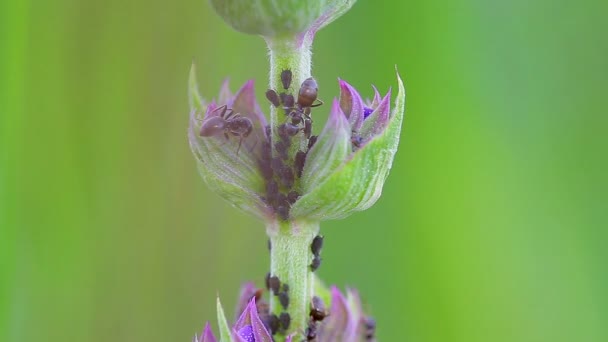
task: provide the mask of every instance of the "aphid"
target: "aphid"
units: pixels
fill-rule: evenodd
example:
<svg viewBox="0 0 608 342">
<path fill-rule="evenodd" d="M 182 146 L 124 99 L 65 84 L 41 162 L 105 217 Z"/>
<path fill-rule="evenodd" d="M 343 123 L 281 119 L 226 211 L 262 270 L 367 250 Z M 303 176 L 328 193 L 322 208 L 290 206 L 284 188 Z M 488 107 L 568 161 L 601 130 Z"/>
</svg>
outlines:
<svg viewBox="0 0 608 342">
<path fill-rule="evenodd" d="M 298 126 L 291 123 L 285 123 L 279 126 L 279 130 L 283 132 L 282 133 L 288 136 L 294 136 L 302 129 L 298 127 Z"/>
<path fill-rule="evenodd" d="M 269 279 L 268 284 L 269 282 L 269 289 L 272 290 L 273 294 L 276 295 L 279 293 L 281 283 L 280 282 L 279 278 L 276 276 L 271 276 Z"/>
<path fill-rule="evenodd" d="M 273 314 L 269 316 L 268 321 L 268 327 L 270 330 L 272 335 L 277 334 L 275 333 L 279 330 L 280 324 L 279 318 L 274 314 Z"/>
<path fill-rule="evenodd" d="M 286 90 L 290 87 L 292 80 L 292 74 L 291 70 L 287 69 L 285 70 L 283 70 L 281 74 L 281 81 L 284 89 Z"/>
<path fill-rule="evenodd" d="M 289 290 L 289 285 L 285 283 L 283 283 L 282 288 L 284 292 L 288 292 Z"/>
<path fill-rule="evenodd" d="M 235 115 L 232 109 L 228 109 L 226 104 L 215 109 L 214 112 L 221 110 L 221 115 L 210 117 L 203 121 L 200 131 L 200 135 L 204 137 L 215 136 L 219 134 L 223 134 L 228 141 L 229 138 L 229 134 L 240 137 L 237 153 L 238 154 L 243 140 L 250 135 L 253 129 L 253 124 L 252 120 L 237 113 Z M 227 116 L 225 112 L 229 112 Z"/>
<path fill-rule="evenodd" d="M 317 99 L 318 93 L 318 87 L 317 83 L 314 78 L 310 77 L 304 81 L 301 85 L 298 95 L 298 99 L 297 104 L 302 108 L 310 108 L 319 106 L 323 104 L 323 102 Z M 319 101 L 319 103 L 314 103 L 315 101 Z"/>
<path fill-rule="evenodd" d="M 295 100 L 293 95 L 284 93 L 280 93 L 279 95 L 281 103 L 286 111 L 286 115 L 289 114 L 290 110 L 289 109 L 293 108 L 295 105 Z"/>
<path fill-rule="evenodd" d="M 304 134 L 306 138 L 310 138 L 312 133 L 312 120 L 308 119 L 307 118 L 304 122 Z"/>
<path fill-rule="evenodd" d="M 374 319 L 370 317 L 364 317 L 363 320 L 365 331 L 365 335 L 366 341 L 371 341 L 374 339 L 376 327 L 376 323 Z"/>
<path fill-rule="evenodd" d="M 288 193 L 287 198 L 288 202 L 291 204 L 295 203 L 299 197 L 299 194 L 294 190 L 293 190 Z"/>
<path fill-rule="evenodd" d="M 318 136 L 311 136 L 309 139 L 308 146 L 309 151 L 314 145 L 316 142 L 318 138 Z"/>
<path fill-rule="evenodd" d="M 289 217 L 289 207 L 284 205 L 279 205 L 278 207 L 277 205 L 276 211 L 279 216 L 282 220 L 287 221 Z"/>
<path fill-rule="evenodd" d="M 353 131 L 351 135 L 351 142 L 353 146 L 353 149 L 359 148 L 361 147 L 363 143 L 363 139 L 357 132 Z"/>
<path fill-rule="evenodd" d="M 306 330 L 306 341 L 311 341 L 316 339 L 317 335 L 317 325 L 315 321 L 311 320 L 310 320 L 308 324 L 308 326 Z"/>
<path fill-rule="evenodd" d="M 294 161 L 294 167 L 296 176 L 299 178 L 301 177 L 306 158 L 306 153 L 302 151 L 298 151 L 295 156 Z"/>
<path fill-rule="evenodd" d="M 270 280 L 271 276 L 270 272 L 268 272 L 265 277 L 265 281 L 266 287 L 269 291 L 270 289 Z"/>
<path fill-rule="evenodd" d="M 330 314 L 326 311 L 326 310 L 323 302 L 320 297 L 314 296 L 313 297 L 311 303 L 310 315 L 314 321 L 321 321 L 326 317 Z"/>
<path fill-rule="evenodd" d="M 285 166 L 281 169 L 281 172 L 279 173 L 281 182 L 285 187 L 289 189 L 290 188 L 294 185 L 295 179 L 293 170 L 289 167 Z"/>
<path fill-rule="evenodd" d="M 311 251 L 315 256 L 319 256 L 319 254 L 321 250 L 323 245 L 323 241 L 324 237 L 319 235 L 318 235 L 314 237 L 312 242 L 311 245 Z"/>
<path fill-rule="evenodd" d="M 321 263 L 322 260 L 320 256 L 314 256 L 312 262 L 310 266 L 311 270 L 312 271 L 314 272 L 315 271 L 320 267 Z"/>
<path fill-rule="evenodd" d="M 265 94 L 267 99 L 270 101 L 272 105 L 278 108 L 281 104 L 279 96 L 276 91 L 272 89 L 268 89 Z"/>
<path fill-rule="evenodd" d="M 283 291 L 278 294 L 279 301 L 284 309 L 287 309 L 289 305 L 289 297 L 287 293 Z"/>
<path fill-rule="evenodd" d="M 275 144 L 275 148 L 280 158 L 284 160 L 288 159 L 288 149 L 285 143 L 281 141 L 280 141 Z"/>
<path fill-rule="evenodd" d="M 289 327 L 291 319 L 289 314 L 285 312 L 282 312 L 279 317 L 279 319 L 281 326 L 284 330 L 287 330 Z"/>
</svg>

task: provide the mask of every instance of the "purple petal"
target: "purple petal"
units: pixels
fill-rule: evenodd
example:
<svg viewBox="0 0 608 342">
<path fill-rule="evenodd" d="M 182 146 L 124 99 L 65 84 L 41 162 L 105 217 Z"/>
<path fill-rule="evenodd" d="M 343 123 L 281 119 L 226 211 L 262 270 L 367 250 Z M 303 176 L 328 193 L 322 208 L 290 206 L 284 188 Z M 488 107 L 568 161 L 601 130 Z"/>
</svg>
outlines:
<svg viewBox="0 0 608 342">
<path fill-rule="evenodd" d="M 257 290 L 255 286 L 252 282 L 248 282 L 243 284 L 241 288 L 239 298 L 235 312 L 237 319 L 246 308 L 252 297 L 254 297 Z"/>
<path fill-rule="evenodd" d="M 356 325 L 353 325 L 350 319 L 350 314 L 346 299 L 335 286 L 332 286 L 331 291 L 331 297 L 332 295 L 330 314 L 326 319 L 327 320 L 322 326 L 321 324 L 319 335 L 322 335 L 322 341 L 346 341 L 350 342 L 355 335 Z"/>
<path fill-rule="evenodd" d="M 357 91 L 351 85 L 341 79 L 339 82 L 341 92 L 340 99 L 340 106 L 345 115 L 349 119 L 349 123 L 352 131 L 359 131 L 362 124 L 364 118 L 363 105 L 363 101 L 361 97 Z"/>
<path fill-rule="evenodd" d="M 236 333 L 236 335 L 242 337 L 241 333 L 248 331 L 246 327 L 249 326 L 252 331 L 253 341 L 256 342 L 271 342 L 273 341 L 272 337 L 267 330 L 259 316 L 257 310 L 255 299 L 255 297 L 253 297 L 245 309 L 237 322 L 233 328 Z M 244 340 L 250 342 L 250 340 Z"/>
<path fill-rule="evenodd" d="M 255 342 L 256 340 L 254 336 L 253 329 L 251 325 L 246 325 L 238 330 L 237 335 L 241 339 L 244 341 L 249 342 Z"/>
<path fill-rule="evenodd" d="M 391 92 L 390 88 L 387 94 L 380 102 L 377 108 L 375 108 L 373 112 L 364 122 L 361 129 L 361 135 L 366 141 L 372 138 L 376 135 L 382 133 L 388 124 L 390 117 L 390 100 Z"/>
<path fill-rule="evenodd" d="M 372 87 L 374 91 L 374 97 L 372 102 L 371 105 L 372 108 L 376 108 L 379 104 L 382 98 L 381 95 L 377 89 L 373 84 Z"/>
<path fill-rule="evenodd" d="M 218 100 L 218 103 L 226 104 L 233 96 L 232 92 L 230 91 L 229 84 L 229 79 L 226 79 L 223 83 L 220 92 Z"/>
<path fill-rule="evenodd" d="M 216 339 L 214 335 L 210 326 L 209 322 L 207 322 L 204 330 L 202 334 L 200 342 L 216 342 Z"/>
</svg>

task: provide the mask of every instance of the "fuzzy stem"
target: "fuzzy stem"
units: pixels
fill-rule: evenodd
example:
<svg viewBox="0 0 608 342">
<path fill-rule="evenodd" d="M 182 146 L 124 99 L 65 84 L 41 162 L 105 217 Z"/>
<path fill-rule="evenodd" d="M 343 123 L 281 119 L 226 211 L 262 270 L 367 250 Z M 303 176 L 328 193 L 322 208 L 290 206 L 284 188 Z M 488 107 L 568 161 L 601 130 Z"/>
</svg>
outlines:
<svg viewBox="0 0 608 342">
<path fill-rule="evenodd" d="M 288 92 L 293 94 L 297 92 L 300 86 L 305 79 L 311 76 L 311 59 L 312 55 L 311 48 L 311 42 L 307 40 L 299 41 L 295 39 L 278 39 L 266 41 L 269 49 L 270 59 L 270 71 L 269 88 L 280 92 L 284 90 L 281 81 L 281 72 L 288 69 L 292 71 L 293 78 L 291 86 Z M 270 105 L 270 112 L 271 124 L 273 131 L 273 136 L 275 136 L 275 131 L 277 127 L 283 121 L 276 116 L 283 111 Z"/>
<path fill-rule="evenodd" d="M 286 335 L 295 333 L 302 336 L 306 329 L 310 310 L 310 302 L 313 295 L 314 276 L 310 268 L 313 256 L 310 245 L 313 239 L 319 232 L 319 222 L 291 221 L 275 221 L 267 225 L 267 232 L 271 241 L 271 275 L 278 277 L 281 283 L 289 286 L 288 294 L 289 302 L 287 309 L 283 308 L 277 296 L 271 294 L 270 305 L 270 311 L 278 316 L 284 312 L 289 314 L 291 322 L 285 335 L 277 334 L 274 341 L 283 341 Z M 300 341 L 297 337 L 294 341 Z"/>
</svg>

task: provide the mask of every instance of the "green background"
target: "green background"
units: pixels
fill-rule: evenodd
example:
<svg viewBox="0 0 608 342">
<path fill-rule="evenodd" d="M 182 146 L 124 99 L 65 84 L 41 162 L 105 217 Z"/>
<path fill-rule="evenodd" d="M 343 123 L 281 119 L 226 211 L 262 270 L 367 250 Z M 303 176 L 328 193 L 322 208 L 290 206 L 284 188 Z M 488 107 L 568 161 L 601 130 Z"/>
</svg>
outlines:
<svg viewBox="0 0 608 342">
<path fill-rule="evenodd" d="M 372 82 L 383 92 L 395 85 L 394 64 L 398 65 L 408 92 L 406 116 L 400 148 L 381 200 L 368 211 L 321 225 L 327 241 L 320 274 L 328 283 L 357 287 L 378 323 L 378 337 L 384 341 L 518 341 L 608 341 L 608 187 L 607 112 L 608 46 L 605 1 L 382 1 L 360 0 L 348 14 L 318 34 L 314 50 L 314 69 L 324 100 L 338 95 L 337 76 L 347 80 L 369 97 Z M 261 282 L 268 266 L 263 224 L 238 213 L 208 190 L 198 175 L 186 138 L 188 70 L 193 59 L 197 64 L 201 92 L 214 98 L 224 77 L 230 76 L 234 89 L 247 79 L 256 78 L 260 100 L 267 81 L 267 54 L 262 38 L 239 34 L 225 25 L 204 1 L 161 1 L 3 0 L 0 9 L 0 341 L 189 341 L 208 319 L 215 323 L 214 297 L 219 292 L 228 311 L 234 306 L 240 282 L 251 279 Z"/>
</svg>

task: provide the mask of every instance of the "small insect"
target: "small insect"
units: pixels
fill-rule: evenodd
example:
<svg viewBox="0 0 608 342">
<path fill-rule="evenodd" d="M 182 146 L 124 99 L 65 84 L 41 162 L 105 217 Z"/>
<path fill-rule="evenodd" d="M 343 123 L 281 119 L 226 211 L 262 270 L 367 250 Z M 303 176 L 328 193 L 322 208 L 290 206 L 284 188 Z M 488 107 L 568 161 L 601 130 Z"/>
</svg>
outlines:
<svg viewBox="0 0 608 342">
<path fill-rule="evenodd" d="M 315 271 L 320 267 L 321 263 L 322 260 L 320 256 L 314 256 L 312 262 L 310 266 L 311 270 L 312 271 L 314 272 Z"/>
<path fill-rule="evenodd" d="M 265 277 L 265 281 L 266 287 L 269 291 L 270 289 L 270 280 L 271 276 L 270 272 L 268 272 Z"/>
<path fill-rule="evenodd" d="M 283 291 L 284 292 L 280 292 L 278 296 L 279 300 L 279 301 L 284 309 L 287 309 L 289 305 L 289 297 L 287 293 Z"/>
<path fill-rule="evenodd" d="M 289 207 L 284 205 L 279 205 L 278 207 L 277 205 L 276 211 L 279 216 L 282 220 L 287 221 L 289 218 Z"/>
<path fill-rule="evenodd" d="M 306 341 L 312 341 L 316 339 L 317 335 L 317 325 L 315 321 L 311 320 L 310 320 L 308 324 L 308 326 L 306 330 Z"/>
<path fill-rule="evenodd" d="M 376 327 L 376 323 L 374 319 L 370 317 L 364 317 L 363 320 L 365 331 L 365 335 L 366 341 L 371 341 L 374 339 Z"/>
<path fill-rule="evenodd" d="M 314 237 L 312 242 L 311 245 L 311 251 L 315 256 L 319 256 L 319 254 L 321 250 L 323 245 L 323 241 L 324 237 L 319 235 L 318 235 Z"/>
<path fill-rule="evenodd" d="M 287 69 L 281 72 L 281 81 L 284 89 L 286 90 L 290 87 L 292 80 L 292 75 L 293 77 L 291 70 Z"/>
<path fill-rule="evenodd" d="M 279 317 L 279 320 L 283 329 L 287 330 L 289 327 L 291 319 L 289 314 L 285 312 L 282 312 Z"/>
<path fill-rule="evenodd" d="M 316 142 L 318 138 L 318 136 L 311 136 L 309 139 L 308 146 L 309 151 L 314 145 Z"/>
<path fill-rule="evenodd" d="M 274 295 L 276 295 L 279 293 L 280 287 L 280 281 L 278 277 L 276 276 L 271 276 L 268 281 L 270 291 L 271 289 Z"/>
<path fill-rule="evenodd" d="M 289 285 L 285 283 L 283 283 L 282 286 L 283 291 L 285 292 L 289 292 Z"/>
<path fill-rule="evenodd" d="M 313 320 L 316 321 L 321 321 L 330 314 L 326 311 L 326 310 L 323 302 L 320 297 L 316 296 L 313 296 L 311 303 L 310 315 Z"/>
<path fill-rule="evenodd" d="M 295 156 L 294 163 L 294 167 L 296 175 L 299 179 L 301 177 L 306 158 L 306 153 L 302 151 L 298 151 Z"/>
<path fill-rule="evenodd" d="M 280 324 L 279 318 L 274 314 L 273 314 L 269 316 L 268 321 L 268 327 L 270 330 L 272 335 L 277 334 L 275 333 L 279 330 Z"/>
<path fill-rule="evenodd" d="M 223 134 L 228 141 L 229 138 L 229 134 L 240 137 L 237 153 L 238 154 L 243 140 L 249 136 L 253 129 L 253 124 L 252 120 L 237 113 L 235 114 L 232 109 L 227 108 L 226 104 L 215 109 L 213 112 L 221 111 L 220 115 L 211 117 L 203 121 L 200 130 L 200 136 L 206 137 L 215 136 L 219 134 Z"/>
<path fill-rule="evenodd" d="M 351 142 L 353 146 L 353 149 L 356 149 L 361 147 L 363 143 L 363 138 L 355 131 L 353 131 L 351 135 Z"/>
<path fill-rule="evenodd" d="M 295 203 L 299 197 L 300 195 L 295 191 L 293 190 L 288 193 L 287 198 L 288 202 L 291 204 Z"/>
<path fill-rule="evenodd" d="M 289 189 L 289 188 L 293 187 L 295 179 L 293 170 L 290 167 L 284 166 L 279 173 L 281 182 L 285 187 Z"/>
<path fill-rule="evenodd" d="M 274 90 L 270 89 L 268 89 L 265 94 L 267 99 L 271 102 L 272 105 L 276 107 L 280 107 L 281 103 L 279 96 Z"/>
<path fill-rule="evenodd" d="M 316 80 L 311 77 L 303 81 L 298 94 L 298 99 L 297 104 L 302 108 L 310 108 L 319 106 L 323 104 L 323 101 L 317 99 L 318 93 L 318 86 Z M 313 103 L 318 100 L 317 104 Z"/>
</svg>

